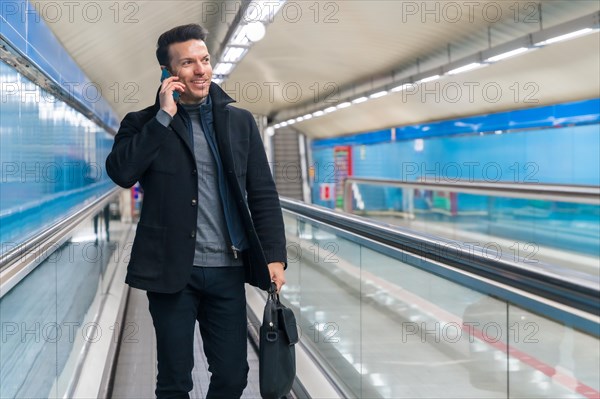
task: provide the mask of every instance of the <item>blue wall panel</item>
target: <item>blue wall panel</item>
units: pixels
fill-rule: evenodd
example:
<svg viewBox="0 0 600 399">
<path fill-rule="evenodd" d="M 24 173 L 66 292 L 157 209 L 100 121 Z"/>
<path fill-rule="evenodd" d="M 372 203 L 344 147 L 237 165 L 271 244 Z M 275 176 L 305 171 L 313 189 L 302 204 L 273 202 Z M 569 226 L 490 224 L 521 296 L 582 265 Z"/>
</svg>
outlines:
<svg viewBox="0 0 600 399">
<path fill-rule="evenodd" d="M 6 96 L 0 108 L 0 163 L 1 167 L 0 198 L 0 243 L 19 243 L 43 227 L 63 217 L 68 212 L 82 205 L 84 201 L 99 196 L 114 186 L 105 173 L 104 161 L 112 146 L 113 137 L 67 104 L 57 100 L 4 63 L 0 63 L 0 82 L 18 82 L 27 94 L 26 96 Z"/>
<path fill-rule="evenodd" d="M 413 181 L 420 178 L 450 180 L 475 180 L 526 183 L 536 183 L 600 185 L 600 157 L 598 153 L 600 146 L 600 124 L 589 124 L 579 126 L 556 127 L 495 134 L 481 134 L 461 135 L 381 142 L 369 145 L 361 143 L 359 135 L 352 136 L 353 145 L 353 168 L 355 176 L 389 178 Z M 322 164 L 333 161 L 332 144 L 326 147 L 325 143 L 340 144 L 335 138 L 316 142 L 312 149 Z M 575 119 L 577 108 L 570 104 L 554 108 L 570 111 L 569 119 Z M 587 102 L 581 110 L 584 115 L 593 113 L 597 102 Z M 528 118 L 540 120 L 545 118 L 529 114 Z"/>
<path fill-rule="evenodd" d="M 596 119 L 598 102 L 596 100 L 543 108 L 552 114 L 545 116 L 540 108 L 530 112 L 514 111 L 519 120 L 510 119 L 511 113 L 504 113 L 505 124 L 496 126 L 500 133 L 445 134 L 437 133 L 432 137 L 416 135 L 427 126 L 404 127 L 403 131 L 416 138 L 372 143 L 374 135 L 363 141 L 359 135 L 351 136 L 354 176 L 414 181 L 423 178 L 434 181 L 449 182 L 458 180 L 521 183 L 539 183 L 600 186 L 600 123 L 587 123 Z M 600 216 L 598 207 L 542 201 L 517 200 L 461 194 L 451 198 L 441 193 L 363 185 L 359 185 L 353 203 L 354 209 L 416 213 L 426 220 L 441 221 L 460 224 L 460 229 L 589 253 L 597 255 L 600 230 Z M 313 144 L 313 157 L 323 165 L 333 162 L 333 147 L 347 140 L 327 139 Z M 313 182 L 313 203 L 334 208 L 333 201 L 320 201 L 318 195 L 319 183 Z M 469 119 L 489 127 L 494 125 L 484 116 Z M 536 124 L 542 126 L 535 129 L 509 131 L 514 126 L 531 126 Z M 457 125 L 457 121 L 445 121 L 436 126 L 448 126 L 450 131 Z M 559 126 L 566 120 L 575 125 Z M 502 119 L 495 118 L 494 124 Z"/>
<path fill-rule="evenodd" d="M 363 144 L 353 146 L 353 168 L 355 176 L 389 178 L 408 180 L 416 180 L 420 178 L 455 180 L 475 180 L 523 183 L 538 183 L 593 185 L 600 185 L 600 157 L 598 153 L 600 146 L 600 124 L 541 129 L 498 134 L 448 136 L 425 139 L 405 140 L 367 145 Z M 315 146 L 312 154 L 320 154 L 319 158 L 322 163 L 333 162 L 333 153 L 331 149 Z"/>
<path fill-rule="evenodd" d="M 26 1 L 0 0 L 0 34 L 14 49 L 22 54 L 34 65 L 61 86 L 65 88 L 65 81 L 72 87 L 66 89 L 89 110 L 96 115 L 108 126 L 116 131 L 120 125 L 115 113 L 104 98 L 88 100 L 82 90 L 90 81 L 80 69 L 63 47 L 36 10 L 33 4 Z"/>
<path fill-rule="evenodd" d="M 511 130 L 517 130 L 548 127 L 560 127 L 589 124 L 600 124 L 600 98 L 582 101 L 538 107 L 528 109 L 516 110 L 449 120 L 406 126 L 395 127 L 395 140 L 403 140 L 465 134 L 471 134 Z M 378 131 L 319 140 L 313 142 L 313 148 L 327 147 L 337 145 L 344 145 L 373 144 L 377 142 L 387 142 L 392 140 L 392 129 Z"/>
<path fill-rule="evenodd" d="M 22 11 L 28 7 L 26 0 L 0 0 L 0 34 L 16 47 L 25 50 L 26 48 L 26 22 L 24 14 Z"/>
</svg>

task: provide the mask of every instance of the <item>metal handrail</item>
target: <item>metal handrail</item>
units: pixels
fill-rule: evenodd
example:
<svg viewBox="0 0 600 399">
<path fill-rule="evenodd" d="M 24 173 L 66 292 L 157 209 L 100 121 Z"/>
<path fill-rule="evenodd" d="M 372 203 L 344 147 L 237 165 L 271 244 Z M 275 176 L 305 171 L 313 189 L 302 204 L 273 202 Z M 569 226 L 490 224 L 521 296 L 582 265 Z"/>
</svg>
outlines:
<svg viewBox="0 0 600 399">
<path fill-rule="evenodd" d="M 280 199 L 283 208 L 304 218 L 317 221 L 347 233 L 348 239 L 358 241 L 367 247 L 373 243 L 386 246 L 391 251 L 409 253 L 419 258 L 431 260 L 427 271 L 464 281 L 464 271 L 474 275 L 478 282 L 465 284 L 470 288 L 480 291 L 482 284 L 494 284 L 499 287 L 507 287 L 520 293 L 504 291 L 503 298 L 513 303 L 517 296 L 521 305 L 525 306 L 532 301 L 532 294 L 548 301 L 570 307 L 575 311 L 589 315 L 583 317 L 565 313 L 565 319 L 578 318 L 578 324 L 582 330 L 593 331 L 597 327 L 600 314 L 600 285 L 597 280 L 586 274 L 575 271 L 567 271 L 557 266 L 540 262 L 532 264 L 518 258 L 508 258 L 499 254 L 490 254 L 490 250 L 471 246 L 463 246 L 460 242 L 446 239 L 346 213 L 285 198 Z M 536 301 L 541 308 L 549 305 Z M 499 288 L 500 292 L 506 288 Z"/>
<path fill-rule="evenodd" d="M 370 178 L 350 176 L 345 179 L 344 186 L 344 211 L 352 212 L 352 183 L 360 183 L 383 186 L 455 192 L 500 197 L 531 199 L 540 199 L 548 201 L 600 205 L 600 187 L 594 186 L 523 183 L 515 183 L 454 180 L 433 181 L 429 180 L 417 181 L 407 181 L 391 179 Z"/>
</svg>

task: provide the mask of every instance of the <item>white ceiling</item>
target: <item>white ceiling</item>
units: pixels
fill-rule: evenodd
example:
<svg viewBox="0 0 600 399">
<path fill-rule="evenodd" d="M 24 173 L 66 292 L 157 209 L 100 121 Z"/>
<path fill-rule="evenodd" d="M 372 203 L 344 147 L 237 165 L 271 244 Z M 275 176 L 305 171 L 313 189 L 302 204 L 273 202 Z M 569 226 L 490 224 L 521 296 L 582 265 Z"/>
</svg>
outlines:
<svg viewBox="0 0 600 399">
<path fill-rule="evenodd" d="M 488 30 L 493 46 L 540 29 L 539 14 L 532 1 L 423 2 L 355 0 L 314 2 L 290 0 L 267 28 L 267 36 L 251 48 L 248 54 L 222 86 L 244 107 L 255 113 L 275 118 L 335 98 L 335 91 L 356 87 L 366 88 L 392 72 L 400 75 L 417 72 L 417 59 L 421 71 L 447 63 L 448 57 L 456 59 L 488 48 Z M 558 44 L 478 70 L 437 81 L 448 92 L 437 102 L 432 94 L 423 99 L 416 95 L 405 98 L 399 93 L 293 125 L 311 137 L 324 137 L 447 118 L 596 97 L 600 96 L 598 76 L 600 53 L 599 34 L 589 36 Z M 63 45 L 92 81 L 97 83 L 120 117 L 153 102 L 159 83 L 160 72 L 154 53 L 158 35 L 174 26 L 194 22 L 200 23 L 211 32 L 207 43 L 211 52 L 216 53 L 228 30 L 240 1 L 154 1 L 120 2 L 120 13 L 115 23 L 114 2 L 95 2 L 103 7 L 102 18 L 93 24 L 80 18 L 74 21 L 64 18 L 48 23 Z M 584 0 L 558 1 L 541 1 L 544 28 L 600 10 L 600 2 Z M 476 88 L 471 102 L 466 81 L 499 86 L 503 94 L 498 101 L 490 101 Z M 538 104 L 512 98 L 517 88 L 522 95 L 529 93 Z M 454 101 L 457 92 L 451 88 L 461 87 L 464 94 Z M 499 6 L 502 18 L 496 17 Z"/>
<path fill-rule="evenodd" d="M 389 95 L 299 123 L 294 124 L 295 128 L 314 138 L 369 131 L 384 128 L 503 111 L 600 97 L 600 56 L 598 51 L 581 51 L 587 49 L 600 48 L 600 34 L 596 34 L 553 45 L 467 73 L 451 77 L 443 77 L 439 80 L 425 84 L 425 88 L 420 87 L 415 93 L 394 93 Z"/>
</svg>

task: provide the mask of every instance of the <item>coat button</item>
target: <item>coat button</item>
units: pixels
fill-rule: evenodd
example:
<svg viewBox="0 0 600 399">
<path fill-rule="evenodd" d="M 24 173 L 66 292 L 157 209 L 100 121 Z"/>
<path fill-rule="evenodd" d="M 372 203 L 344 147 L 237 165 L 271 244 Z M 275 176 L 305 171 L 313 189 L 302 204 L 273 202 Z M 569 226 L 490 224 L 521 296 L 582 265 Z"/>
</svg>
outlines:
<svg viewBox="0 0 600 399">
<path fill-rule="evenodd" d="M 197 173 L 197 170 L 195 169 L 193 170 L 192 170 L 191 174 L 194 175 L 198 174 Z"/>
<path fill-rule="evenodd" d="M 191 201 L 191 205 L 194 206 L 198 205 L 197 204 L 197 200 L 196 199 L 192 199 Z"/>
<path fill-rule="evenodd" d="M 192 238 L 195 238 L 196 234 L 195 230 L 194 232 L 193 230 L 190 234 L 191 239 Z"/>
</svg>

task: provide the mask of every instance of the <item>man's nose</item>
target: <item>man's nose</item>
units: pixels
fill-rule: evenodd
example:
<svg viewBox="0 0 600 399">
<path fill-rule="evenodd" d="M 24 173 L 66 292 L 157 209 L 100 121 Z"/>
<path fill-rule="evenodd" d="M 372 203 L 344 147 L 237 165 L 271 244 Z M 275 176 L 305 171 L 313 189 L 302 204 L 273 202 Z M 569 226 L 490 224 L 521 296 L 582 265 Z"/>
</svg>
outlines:
<svg viewBox="0 0 600 399">
<path fill-rule="evenodd" d="M 194 74 L 200 75 L 204 75 L 206 70 L 206 68 L 201 62 L 195 64 Z"/>
</svg>

